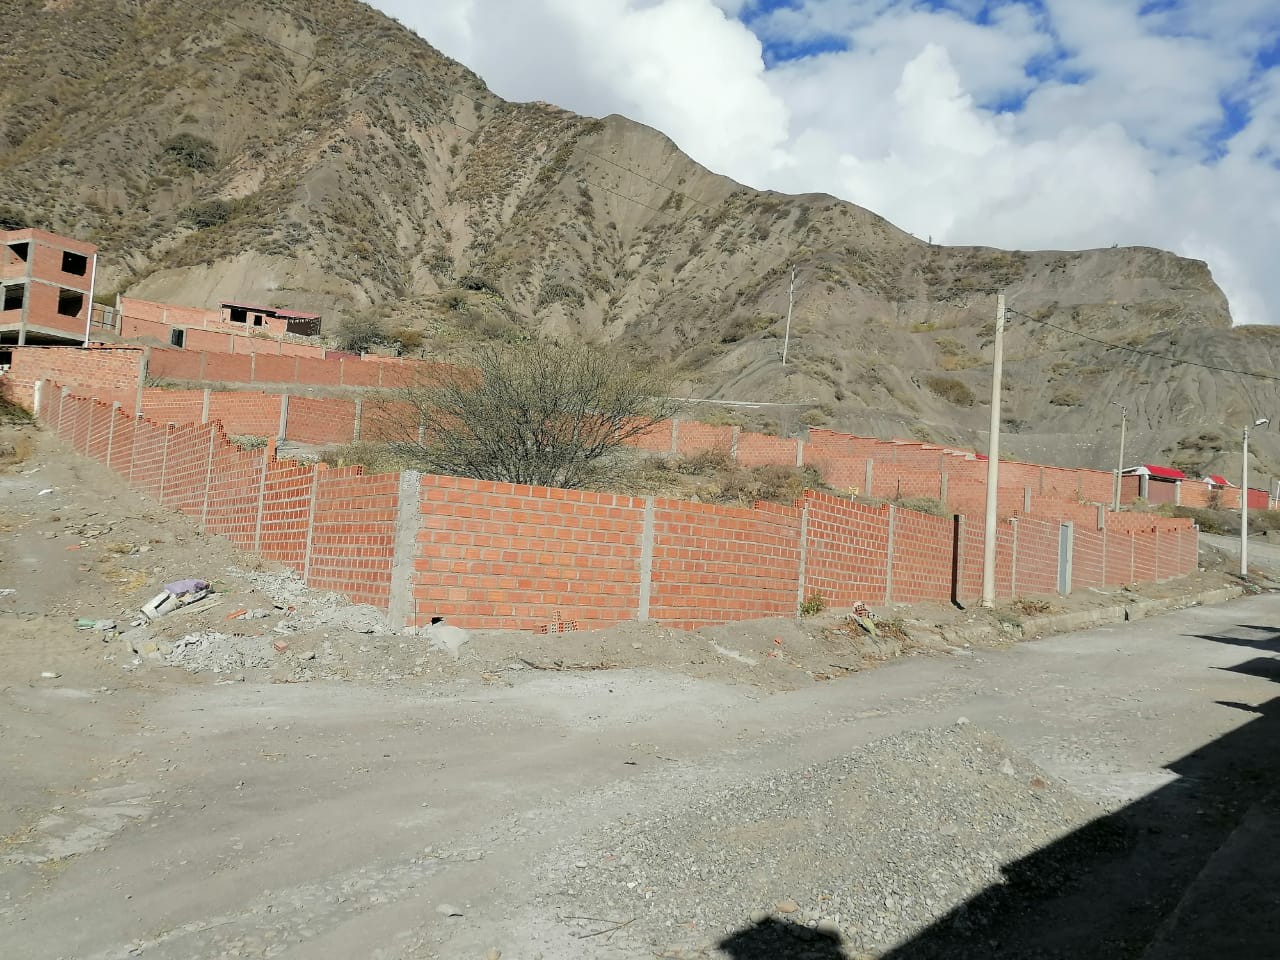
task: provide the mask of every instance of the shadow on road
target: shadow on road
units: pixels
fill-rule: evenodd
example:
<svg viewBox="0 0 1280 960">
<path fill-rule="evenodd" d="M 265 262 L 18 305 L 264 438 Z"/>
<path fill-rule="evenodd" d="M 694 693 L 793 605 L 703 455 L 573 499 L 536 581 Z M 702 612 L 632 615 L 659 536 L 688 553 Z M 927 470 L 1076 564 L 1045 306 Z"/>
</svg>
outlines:
<svg viewBox="0 0 1280 960">
<path fill-rule="evenodd" d="M 717 946 L 731 960 L 845 960 L 846 955 L 841 948 L 839 935 L 813 930 L 768 918 L 733 934 Z"/>
<path fill-rule="evenodd" d="M 1093 960 L 1192 960 L 1199 957 L 1280 958 L 1280 825 L 1262 814 L 1277 807 L 1267 796 L 1279 790 L 1280 696 L 1259 705 L 1215 701 L 1251 717 L 1234 730 L 1166 766 L 1178 779 L 1112 814 L 1103 817 L 1003 869 L 1003 879 L 944 916 L 909 941 L 880 955 L 886 960 Z M 775 925 L 745 929 L 720 946 L 734 960 L 844 958 L 854 955 L 832 941 L 815 952 L 811 941 L 770 941 Z M 1261 657 L 1230 669 L 1280 683 L 1280 659 Z M 1255 647 L 1280 639 L 1275 628 L 1241 627 L 1271 635 L 1258 643 L 1223 636 L 1202 639 Z M 1247 814 L 1252 832 L 1241 841 Z M 1194 880 L 1196 894 L 1183 900 Z"/>
</svg>

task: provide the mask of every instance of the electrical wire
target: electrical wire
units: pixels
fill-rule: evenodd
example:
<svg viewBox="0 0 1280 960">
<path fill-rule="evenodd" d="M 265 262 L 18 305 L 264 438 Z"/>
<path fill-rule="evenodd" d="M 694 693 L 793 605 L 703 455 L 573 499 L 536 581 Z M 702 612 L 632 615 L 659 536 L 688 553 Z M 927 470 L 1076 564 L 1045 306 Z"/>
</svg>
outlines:
<svg viewBox="0 0 1280 960">
<path fill-rule="evenodd" d="M 1193 366 L 1217 372 L 1276 382 L 1280 382 L 1280 376 L 1276 376 L 1236 369 L 1192 360 L 1188 360 L 1103 340 L 1044 319 L 1035 317 L 1006 307 L 1006 313 L 1050 327 L 1081 339 L 1090 341 L 1111 350 L 1115 350 L 1164 361 L 1171 364 Z"/>
</svg>

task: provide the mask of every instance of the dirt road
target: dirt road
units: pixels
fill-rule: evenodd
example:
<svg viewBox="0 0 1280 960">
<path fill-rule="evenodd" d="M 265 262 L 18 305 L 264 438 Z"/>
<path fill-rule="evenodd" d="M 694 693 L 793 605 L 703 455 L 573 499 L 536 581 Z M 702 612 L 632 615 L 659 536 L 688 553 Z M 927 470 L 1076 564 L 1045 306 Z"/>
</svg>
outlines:
<svg viewBox="0 0 1280 960">
<path fill-rule="evenodd" d="M 958 724 L 992 732 L 1075 794 L 1113 808 L 1177 778 L 1163 767 L 1253 718 L 1227 702 L 1255 706 L 1272 696 L 1271 680 L 1234 669 L 1258 655 L 1253 647 L 1199 638 L 1251 634 L 1238 625 L 1276 623 L 1280 599 L 1268 596 L 1125 627 L 1099 630 L 961 658 L 912 660 L 807 690 L 761 698 L 740 687 L 643 672 L 540 675 L 503 690 L 469 682 L 413 690 L 337 684 L 224 684 L 110 692 L 58 682 L 7 680 L 3 696 L 4 768 L 21 774 L 1 787 L 5 808 L 29 803 L 30 789 L 48 780 L 44 810 L 4 846 L 0 935 L 11 957 L 484 957 L 496 948 L 506 957 L 651 957 L 668 945 L 629 941 L 624 930 L 586 940 L 569 892 L 597 866 L 577 853 L 620 818 L 668 818 L 696 799 L 849 754 L 889 734 Z M 732 885 L 712 880 L 705 887 L 709 901 L 728 901 L 741 922 L 777 901 L 811 902 L 814 890 L 797 885 L 737 903 Z M 689 930 L 679 913 L 671 918 L 671 943 L 716 939 L 723 928 Z M 801 808 L 813 831 L 830 833 L 833 820 Z M 685 848 L 688 838 L 670 835 L 671 849 Z"/>
<path fill-rule="evenodd" d="M 1256 803 L 1278 786 L 1273 763 L 1280 596 L 1271 595 L 1014 646 L 937 651 L 817 682 L 810 670 L 742 659 L 784 627 L 725 627 L 705 637 L 637 627 L 593 640 L 597 670 L 538 670 L 515 657 L 531 639 L 490 636 L 487 656 L 459 661 L 410 637 L 369 635 L 318 621 L 289 635 L 297 650 L 314 644 L 316 660 L 193 675 L 68 626 L 74 615 L 127 615 L 173 564 L 197 561 L 218 572 L 228 608 L 263 603 L 282 630 L 298 613 L 275 607 L 242 558 L 107 483 L 91 466 L 52 456 L 12 469 L 0 485 L 7 544 L 0 579 L 21 589 L 0 602 L 0 950 L 6 958 L 210 960 L 227 957 L 563 960 L 664 957 L 811 960 L 851 957 L 1142 957 L 1147 944 L 1199 916 L 1182 896 Z M 793 625 L 785 640 L 824 655 L 818 640 Z M 662 660 L 663 650 L 679 651 L 679 669 L 654 669 Z M 236 642 L 271 642 L 246 628 Z"/>
</svg>

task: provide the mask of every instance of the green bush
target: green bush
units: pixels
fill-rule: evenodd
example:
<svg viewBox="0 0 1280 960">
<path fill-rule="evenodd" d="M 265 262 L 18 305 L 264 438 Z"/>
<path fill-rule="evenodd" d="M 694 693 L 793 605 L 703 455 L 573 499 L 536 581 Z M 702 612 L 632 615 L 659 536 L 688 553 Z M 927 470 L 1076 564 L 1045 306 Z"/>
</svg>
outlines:
<svg viewBox="0 0 1280 960">
<path fill-rule="evenodd" d="M 196 172 L 205 172 L 215 168 L 217 161 L 217 149 L 211 141 L 190 133 L 180 133 L 164 143 L 164 155 L 182 166 Z"/>
<path fill-rule="evenodd" d="M 799 613 L 801 617 L 813 616 L 821 613 L 825 610 L 827 605 L 824 595 L 820 592 L 815 591 L 809 594 L 802 602 L 799 607 Z"/>
<path fill-rule="evenodd" d="M 198 230 L 218 226 L 225 223 L 231 218 L 233 211 L 233 205 L 230 201 L 218 199 L 193 204 L 183 210 L 181 215 L 184 221 L 192 225 Z"/>
<path fill-rule="evenodd" d="M 951 377 L 929 376 L 925 382 L 930 391 L 939 397 L 955 405 L 968 407 L 973 405 L 976 399 L 972 390 L 960 380 Z"/>
</svg>

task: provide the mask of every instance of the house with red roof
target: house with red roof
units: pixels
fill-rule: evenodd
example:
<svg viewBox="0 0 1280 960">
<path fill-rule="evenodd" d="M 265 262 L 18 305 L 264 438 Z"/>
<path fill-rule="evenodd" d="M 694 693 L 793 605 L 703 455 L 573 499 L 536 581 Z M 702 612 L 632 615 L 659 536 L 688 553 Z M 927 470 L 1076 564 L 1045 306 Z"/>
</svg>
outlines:
<svg viewBox="0 0 1280 960">
<path fill-rule="evenodd" d="M 1149 464 L 1144 464 L 1125 469 L 1122 474 L 1127 477 L 1136 477 L 1138 481 L 1137 496 L 1149 503 L 1158 504 L 1178 504 L 1181 499 L 1181 483 L 1190 479 L 1182 471 L 1171 467 Z"/>
</svg>

